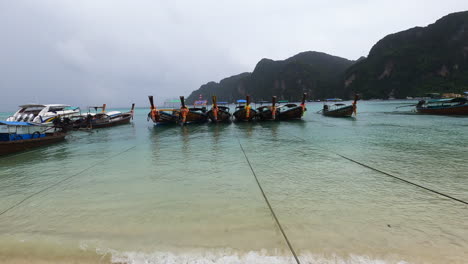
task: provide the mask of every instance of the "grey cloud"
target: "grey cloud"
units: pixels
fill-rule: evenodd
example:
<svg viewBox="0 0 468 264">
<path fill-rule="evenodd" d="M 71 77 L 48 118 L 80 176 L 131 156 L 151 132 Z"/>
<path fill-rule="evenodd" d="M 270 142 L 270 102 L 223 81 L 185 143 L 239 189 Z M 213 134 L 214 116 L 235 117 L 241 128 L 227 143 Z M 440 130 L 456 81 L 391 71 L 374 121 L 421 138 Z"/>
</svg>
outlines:
<svg viewBox="0 0 468 264">
<path fill-rule="evenodd" d="M 253 69 L 256 62 L 262 58 L 283 59 L 305 50 L 316 50 L 351 59 L 366 55 L 374 43 L 388 34 L 415 26 L 424 26 L 449 13 L 466 9 L 468 4 L 463 1 L 402 1 L 291 1 L 267 0 L 251 1 L 247 0 L 233 1 L 182 1 L 48 0 L 19 0 L 0 2 L 0 34 L 2 41 L 0 48 L 0 88 L 2 92 L 0 111 L 14 111 L 19 104 L 36 101 L 46 103 L 66 103 L 82 106 L 105 103 L 112 107 L 128 106 L 133 101 L 139 106 L 147 106 L 146 95 L 153 94 L 160 103 L 166 98 L 187 95 L 204 83 Z"/>
</svg>

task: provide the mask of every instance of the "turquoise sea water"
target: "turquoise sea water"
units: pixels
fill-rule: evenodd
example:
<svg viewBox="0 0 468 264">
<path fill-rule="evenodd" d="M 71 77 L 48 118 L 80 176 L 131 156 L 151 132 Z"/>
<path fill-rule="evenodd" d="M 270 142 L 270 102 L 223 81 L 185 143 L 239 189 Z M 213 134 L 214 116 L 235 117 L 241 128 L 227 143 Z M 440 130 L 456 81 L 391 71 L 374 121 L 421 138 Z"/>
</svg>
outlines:
<svg viewBox="0 0 468 264">
<path fill-rule="evenodd" d="M 293 258 L 262 196 L 241 148 L 241 144 L 272 206 L 302 263 L 466 263 L 468 259 L 468 206 L 405 183 L 342 158 L 339 154 L 399 177 L 468 202 L 468 117 L 417 115 L 406 108 L 394 109 L 404 101 L 360 101 L 357 118 L 340 119 L 324 117 L 315 112 L 322 108 L 322 103 L 310 103 L 303 121 L 287 122 L 243 123 L 156 127 L 146 120 L 147 109 L 137 109 L 133 124 L 87 132 L 71 132 L 66 142 L 20 154 L 0 158 L 0 212 L 12 208 L 0 216 L 0 263 L 295 263 Z M 2 113 L 3 121 L 8 114 Z"/>
</svg>

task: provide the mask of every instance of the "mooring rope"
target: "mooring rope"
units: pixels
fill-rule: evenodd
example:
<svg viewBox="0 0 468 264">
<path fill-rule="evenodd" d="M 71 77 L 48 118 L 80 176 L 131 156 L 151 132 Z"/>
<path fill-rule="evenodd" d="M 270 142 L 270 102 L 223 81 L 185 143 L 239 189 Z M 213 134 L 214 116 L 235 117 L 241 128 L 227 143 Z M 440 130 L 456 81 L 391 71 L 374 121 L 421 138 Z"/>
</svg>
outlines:
<svg viewBox="0 0 468 264">
<path fill-rule="evenodd" d="M 28 196 L 1 212 L 0 211 L 0 216 L 17 207 L 26 201 L 37 195 L 46 191 L 72 178 L 77 176 L 90 169 L 95 167 L 103 162 L 104 162 L 122 154 L 129 151 L 137 146 L 134 146 L 129 148 L 114 155 L 108 157 L 98 162 L 97 162 L 86 168 L 77 173 L 63 179 L 47 187 Z"/>
<path fill-rule="evenodd" d="M 239 137 L 237 137 L 240 147 L 248 164 L 253 175 L 259 188 L 264 199 L 273 217 L 283 236 L 297 264 L 300 264 L 299 258 L 298 258 L 296 253 L 289 240 L 273 209 L 262 187 L 247 155 L 240 141 Z"/>
<path fill-rule="evenodd" d="M 399 180 L 403 182 L 420 188 L 425 190 L 436 194 L 467 205 L 468 205 L 468 202 L 454 197 L 444 193 L 435 190 L 424 186 L 404 179 L 386 172 L 361 162 L 360 162 L 348 157 L 333 151 L 327 150 L 328 151 L 342 158 L 357 164 L 374 171 L 379 172 L 379 173 L 395 179 Z M 305 142 L 307 142 L 307 140 L 298 136 L 297 136 L 290 133 L 289 134 Z M 323 147 L 320 148 L 324 149 Z"/>
</svg>

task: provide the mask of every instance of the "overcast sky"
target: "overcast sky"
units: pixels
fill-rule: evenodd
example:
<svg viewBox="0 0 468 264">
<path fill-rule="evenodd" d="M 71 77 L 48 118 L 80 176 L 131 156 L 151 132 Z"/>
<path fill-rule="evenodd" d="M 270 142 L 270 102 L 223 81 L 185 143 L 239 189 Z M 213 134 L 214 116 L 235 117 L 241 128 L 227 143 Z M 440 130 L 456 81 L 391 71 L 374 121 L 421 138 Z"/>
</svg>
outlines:
<svg viewBox="0 0 468 264">
<path fill-rule="evenodd" d="M 468 0 L 384 0 L 287 1 L 281 0 L 206 0 L 168 1 L 145 0 L 0 0 L 0 86 L 1 92 L 0 111 L 15 111 L 18 105 L 29 102 L 50 103 L 64 103 L 81 106 L 106 103 L 111 107 L 129 106 L 132 101 L 141 107 L 147 105 L 147 95 L 154 95 L 158 102 L 168 98 L 176 98 L 180 95 L 188 95 L 202 84 L 243 72 L 252 70 L 261 58 L 284 59 L 300 52 L 310 50 L 319 51 L 354 60 L 367 55 L 373 44 L 386 35 L 417 26 L 425 26 L 452 12 L 468 10 Z"/>
</svg>

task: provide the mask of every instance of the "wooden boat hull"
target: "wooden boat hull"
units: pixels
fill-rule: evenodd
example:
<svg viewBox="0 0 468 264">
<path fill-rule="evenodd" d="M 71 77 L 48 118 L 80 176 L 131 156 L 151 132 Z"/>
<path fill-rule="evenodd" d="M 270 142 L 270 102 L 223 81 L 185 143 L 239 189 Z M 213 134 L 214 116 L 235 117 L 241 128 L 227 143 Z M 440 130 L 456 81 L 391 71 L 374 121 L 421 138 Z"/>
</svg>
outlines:
<svg viewBox="0 0 468 264">
<path fill-rule="evenodd" d="M 273 112 L 269 109 L 268 109 L 261 111 L 257 111 L 257 119 L 263 121 L 272 121 L 277 119 L 278 115 L 278 110 L 275 117 L 276 118 L 273 118 L 272 113 Z"/>
<path fill-rule="evenodd" d="M 122 117 L 116 120 L 111 120 L 108 122 L 102 122 L 102 123 L 98 121 L 96 122 L 92 122 L 92 125 L 91 123 L 92 128 L 104 128 L 111 127 L 119 125 L 129 124 L 132 117 L 133 116 L 129 113 L 124 113 L 126 114 L 122 114 Z"/>
<path fill-rule="evenodd" d="M 304 112 L 301 106 L 295 106 L 297 107 L 293 107 L 284 111 L 282 111 L 277 114 L 277 118 L 280 120 L 296 120 L 301 119 L 304 113 Z"/>
<path fill-rule="evenodd" d="M 232 115 L 228 112 L 221 109 L 219 109 L 218 111 L 217 120 L 215 117 L 212 110 L 209 110 L 207 113 L 208 118 L 213 122 L 217 123 L 218 122 L 230 122 L 231 116 Z"/>
<path fill-rule="evenodd" d="M 77 129 L 84 128 L 90 129 L 111 127 L 119 125 L 129 124 L 132 117 L 132 113 L 123 113 L 118 118 L 102 120 L 93 120 L 89 121 L 87 117 L 84 117 L 81 119 L 73 122 L 73 128 Z"/>
<path fill-rule="evenodd" d="M 257 113 L 256 110 L 251 109 L 250 112 L 249 117 L 247 117 L 246 109 L 242 109 L 235 111 L 233 115 L 234 115 L 236 121 L 251 121 L 255 118 Z"/>
<path fill-rule="evenodd" d="M 331 110 L 325 110 L 321 113 L 325 116 L 332 117 L 351 117 L 353 113 L 353 107 L 352 105 L 348 105 L 337 109 Z"/>
<path fill-rule="evenodd" d="M 153 118 L 152 116 L 151 118 L 151 111 L 148 115 L 148 116 L 155 124 L 156 125 L 173 125 L 177 124 L 179 118 L 178 114 L 172 114 L 162 111 L 158 111 L 158 115 Z"/>
<path fill-rule="evenodd" d="M 424 114 L 441 115 L 468 115 L 468 104 L 461 104 L 463 105 L 458 105 L 442 107 L 429 107 L 431 108 L 423 107 L 416 107 L 417 112 L 420 113 Z"/>
<path fill-rule="evenodd" d="M 185 124 L 202 123 L 203 123 L 208 121 L 208 117 L 207 114 L 198 112 L 199 111 L 189 111 L 187 114 Z M 180 122 L 182 121 L 181 116 L 179 116 L 179 120 Z"/>
<path fill-rule="evenodd" d="M 6 155 L 27 150 L 52 144 L 60 142 L 65 140 L 66 133 L 54 133 L 52 134 L 46 134 L 46 137 L 37 138 L 25 140 L 5 141 L 0 142 L 0 156 Z"/>
</svg>

